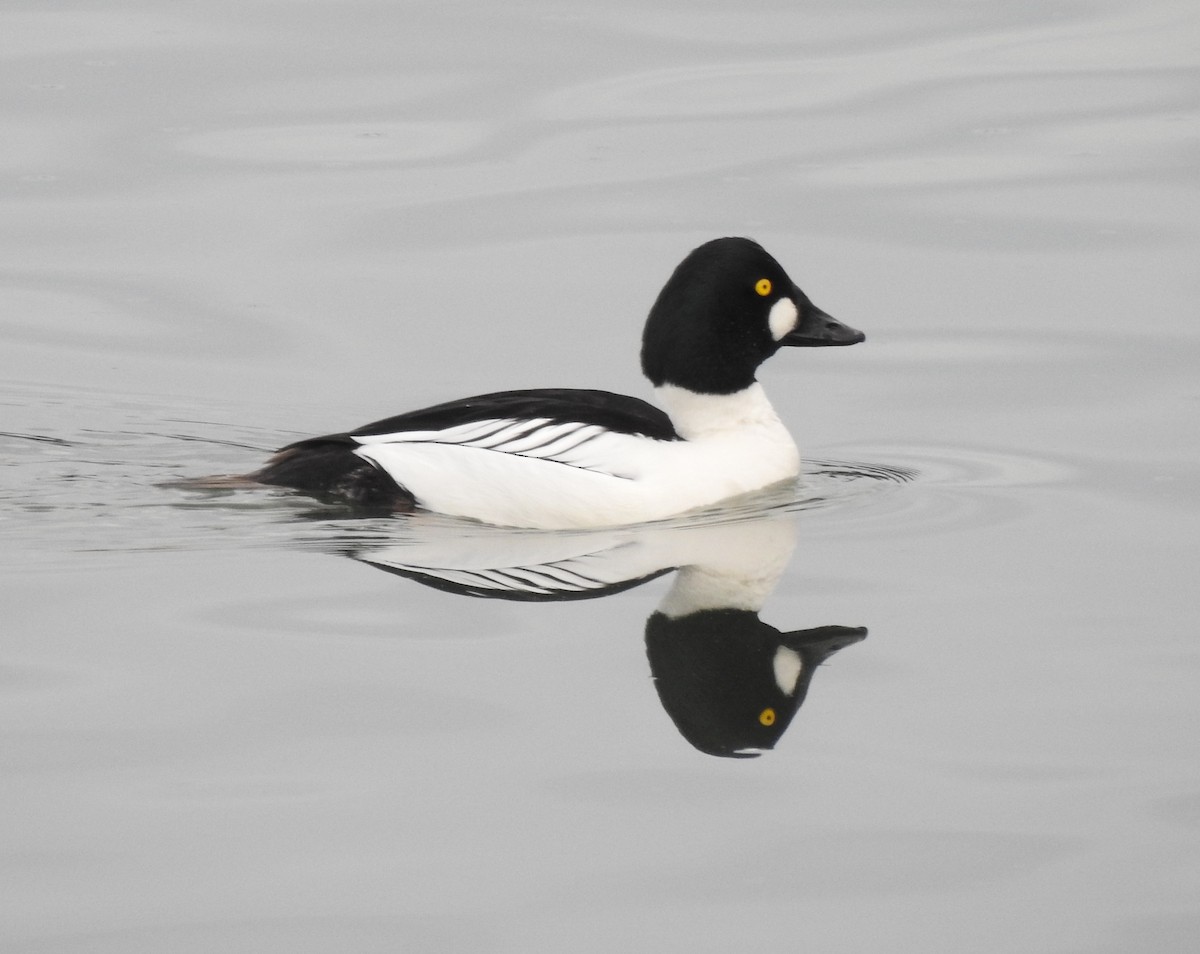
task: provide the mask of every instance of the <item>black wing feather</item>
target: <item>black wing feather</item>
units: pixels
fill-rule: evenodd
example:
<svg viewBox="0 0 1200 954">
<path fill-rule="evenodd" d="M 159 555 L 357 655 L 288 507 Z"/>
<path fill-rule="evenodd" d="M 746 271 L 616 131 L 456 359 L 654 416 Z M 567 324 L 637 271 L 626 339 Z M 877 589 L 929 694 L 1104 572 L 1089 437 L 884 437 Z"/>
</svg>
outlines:
<svg viewBox="0 0 1200 954">
<path fill-rule="evenodd" d="M 367 510 L 389 512 L 409 512 L 416 506 L 415 497 L 374 464 L 357 456 L 349 440 L 343 441 L 339 438 L 316 438 L 290 445 L 276 453 L 263 468 L 246 476 L 250 479 L 265 484 L 292 488 L 322 499 L 344 501 Z"/>
<path fill-rule="evenodd" d="M 578 389 L 531 389 L 486 394 L 457 400 L 387 418 L 350 431 L 347 435 L 367 436 L 414 430 L 434 430 L 491 419 L 514 419 L 545 418 L 554 423 L 574 422 L 602 427 L 615 432 L 641 435 L 660 440 L 680 439 L 666 413 L 640 399 L 600 390 Z"/>
</svg>

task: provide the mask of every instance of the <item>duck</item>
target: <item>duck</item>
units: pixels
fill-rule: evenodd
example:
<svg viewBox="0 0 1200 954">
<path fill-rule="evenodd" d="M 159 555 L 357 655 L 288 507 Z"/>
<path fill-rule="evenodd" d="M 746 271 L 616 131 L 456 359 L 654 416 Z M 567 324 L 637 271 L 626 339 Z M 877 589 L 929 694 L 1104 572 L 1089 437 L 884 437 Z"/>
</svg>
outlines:
<svg viewBox="0 0 1200 954">
<path fill-rule="evenodd" d="M 705 242 L 683 257 L 656 298 L 644 324 L 640 356 L 642 372 L 653 388 L 657 406 L 631 396 L 580 388 L 510 390 L 468 397 L 393 416 L 340 433 L 304 439 L 280 448 L 260 469 L 241 478 L 255 484 L 281 487 L 375 513 L 401 514 L 428 511 L 505 527 L 557 530 L 614 527 L 663 520 L 799 477 L 800 451 L 755 377 L 760 366 L 782 348 L 846 346 L 865 341 L 865 335 L 819 309 L 760 244 L 746 237 L 722 237 Z"/>
</svg>

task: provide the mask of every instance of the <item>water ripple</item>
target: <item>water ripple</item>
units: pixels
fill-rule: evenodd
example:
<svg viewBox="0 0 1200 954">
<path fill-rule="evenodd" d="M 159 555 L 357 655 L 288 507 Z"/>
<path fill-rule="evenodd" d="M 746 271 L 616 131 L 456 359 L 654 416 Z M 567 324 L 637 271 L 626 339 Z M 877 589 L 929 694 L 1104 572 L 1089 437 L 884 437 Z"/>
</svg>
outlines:
<svg viewBox="0 0 1200 954">
<path fill-rule="evenodd" d="M 173 407 L 168 399 L 133 402 L 119 395 L 39 393 L 33 401 L 15 385 L 0 394 L 0 404 L 18 426 L 0 433 L 0 504 L 10 560 L 27 562 L 31 553 L 50 561 L 65 553 L 267 547 L 326 550 L 363 543 L 452 536 L 485 539 L 499 530 L 468 520 L 431 514 L 402 518 L 366 518 L 282 489 L 184 490 L 171 482 L 205 473 L 245 473 L 271 449 L 298 435 L 228 423 L 237 413 L 225 408 Z M 1020 514 L 1031 488 L 1073 480 L 1076 470 L 1067 464 L 1000 449 L 903 445 L 844 445 L 837 456 L 819 456 L 806 460 L 801 478 L 653 525 L 657 528 L 700 526 L 789 514 L 802 514 L 807 535 L 855 537 L 934 532 L 986 524 Z"/>
</svg>

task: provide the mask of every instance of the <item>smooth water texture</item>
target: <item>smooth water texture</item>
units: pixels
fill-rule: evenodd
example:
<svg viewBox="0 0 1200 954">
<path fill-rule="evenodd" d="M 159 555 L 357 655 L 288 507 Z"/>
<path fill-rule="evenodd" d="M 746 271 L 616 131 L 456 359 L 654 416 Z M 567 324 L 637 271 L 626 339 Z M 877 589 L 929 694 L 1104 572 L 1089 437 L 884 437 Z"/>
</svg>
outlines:
<svg viewBox="0 0 1200 954">
<path fill-rule="evenodd" d="M 1200 652 L 1195 632 L 1200 499 L 1200 334 L 1196 333 L 1200 20 L 1183 0 L 1079 4 L 543 2 L 513 5 L 340 2 L 125 3 L 0 11 L 0 213 L 0 930 L 5 952 L 711 952 L 779 947 L 828 951 L 1191 952 L 1200 933 Z M 804 482 L 654 526 L 572 534 L 512 532 L 434 516 L 362 519 L 281 491 L 196 492 L 179 479 L 252 470 L 277 445 L 461 395 L 514 387 L 581 386 L 648 395 L 636 365 L 641 321 L 664 279 L 690 247 L 722 233 L 762 240 L 820 306 L 869 335 L 855 348 L 779 354 L 761 378 L 806 455 Z"/>
</svg>

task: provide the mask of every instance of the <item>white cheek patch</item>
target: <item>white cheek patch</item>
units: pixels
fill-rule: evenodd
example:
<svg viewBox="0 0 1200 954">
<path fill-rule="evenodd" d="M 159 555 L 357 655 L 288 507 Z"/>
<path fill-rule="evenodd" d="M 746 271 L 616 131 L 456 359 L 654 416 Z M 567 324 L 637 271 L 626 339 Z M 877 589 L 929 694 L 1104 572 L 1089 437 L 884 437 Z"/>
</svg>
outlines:
<svg viewBox="0 0 1200 954">
<path fill-rule="evenodd" d="M 803 669 L 802 659 L 796 651 L 783 647 L 779 647 L 773 659 L 773 667 L 775 680 L 780 690 L 788 696 L 794 695 L 798 681 Z"/>
<path fill-rule="evenodd" d="M 794 301 L 787 297 L 779 299 L 771 308 L 768 317 L 768 325 L 774 340 L 779 341 L 795 328 L 798 318 L 798 310 Z"/>
</svg>

